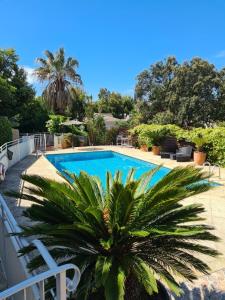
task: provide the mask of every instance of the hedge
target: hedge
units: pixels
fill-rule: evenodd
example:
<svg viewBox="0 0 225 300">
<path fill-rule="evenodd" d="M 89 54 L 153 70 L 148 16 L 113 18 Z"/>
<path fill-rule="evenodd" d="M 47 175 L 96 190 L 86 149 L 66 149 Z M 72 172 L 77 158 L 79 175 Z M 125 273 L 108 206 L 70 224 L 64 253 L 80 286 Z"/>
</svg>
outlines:
<svg viewBox="0 0 225 300">
<path fill-rule="evenodd" d="M 12 129 L 11 124 L 7 117 L 0 117 L 0 146 L 7 142 L 11 141 L 12 139 Z"/>
<path fill-rule="evenodd" d="M 170 125 L 146 124 L 142 124 L 137 126 L 130 130 L 131 135 L 138 137 L 141 141 L 141 137 L 148 135 L 149 132 L 155 131 L 159 132 L 163 132 L 164 136 L 171 136 L 176 137 L 178 141 L 181 140 L 185 140 L 188 142 L 192 142 L 196 141 L 196 136 L 200 135 L 204 141 L 204 145 L 203 149 L 207 154 L 207 159 L 210 163 L 215 164 L 225 167 L 225 127 L 220 126 L 213 128 L 195 128 L 191 130 L 186 130 L 176 125 L 168 124 Z"/>
</svg>

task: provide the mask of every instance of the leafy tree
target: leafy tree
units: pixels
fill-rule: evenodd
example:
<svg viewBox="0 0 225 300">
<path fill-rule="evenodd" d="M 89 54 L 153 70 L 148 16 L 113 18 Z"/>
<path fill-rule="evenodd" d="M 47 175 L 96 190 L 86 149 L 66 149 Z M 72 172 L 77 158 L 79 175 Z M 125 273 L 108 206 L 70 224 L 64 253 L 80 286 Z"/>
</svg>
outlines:
<svg viewBox="0 0 225 300">
<path fill-rule="evenodd" d="M 12 129 L 11 124 L 7 117 L 1 117 L 0 115 L 0 146 L 4 145 L 3 144 L 8 142 L 12 140 Z"/>
<path fill-rule="evenodd" d="M 160 112 L 155 115 L 152 120 L 152 123 L 165 125 L 167 124 L 171 124 L 175 123 L 175 118 L 173 113 L 169 111 L 163 111 L 165 112 Z"/>
<path fill-rule="evenodd" d="M 41 66 L 34 71 L 36 75 L 40 81 L 49 81 L 43 93 L 43 96 L 48 106 L 54 113 L 59 114 L 65 114 L 67 109 L 71 105 L 71 101 L 70 88 L 74 82 L 76 84 L 82 84 L 81 79 L 79 74 L 77 74 L 76 69 L 79 65 L 78 61 L 70 56 L 66 60 L 64 49 L 60 48 L 55 54 L 47 50 L 45 51 L 46 59 L 42 58 L 37 58 L 37 60 Z"/>
<path fill-rule="evenodd" d="M 14 116 L 23 112 L 27 104 L 33 100 L 35 93 L 32 87 L 28 83 L 26 79 L 26 73 L 24 69 L 18 66 L 18 57 L 16 54 L 14 49 L 0 49 L 0 115 L 9 117 L 10 118 Z"/>
<path fill-rule="evenodd" d="M 72 174 L 64 178 L 67 182 L 62 183 L 37 176 L 22 175 L 23 179 L 36 187 L 28 187 L 32 195 L 28 193 L 19 196 L 23 199 L 29 200 L 34 204 L 24 211 L 24 215 L 35 222 L 29 227 L 23 227 L 22 236 L 33 236 L 38 235 L 40 240 L 48 247 L 51 254 L 60 264 L 71 263 L 77 264 L 83 274 L 74 298 L 79 299 L 94 299 L 119 300 L 148 299 L 147 294 L 154 295 L 159 291 L 160 283 L 166 286 L 172 291 L 179 295 L 180 291 L 178 280 L 180 278 L 192 281 L 196 278 L 196 271 L 207 274 L 209 269 L 206 263 L 201 260 L 196 254 L 203 254 L 213 256 L 217 255 L 217 251 L 207 246 L 207 241 L 217 241 L 216 237 L 210 232 L 212 228 L 204 224 L 199 214 L 205 211 L 201 204 L 193 204 L 185 205 L 182 199 L 207 191 L 211 187 L 202 180 L 207 178 L 199 169 L 190 166 L 174 169 L 155 185 L 149 185 L 153 176 L 159 168 L 150 171 L 141 176 L 139 180 L 134 180 L 134 170 L 129 171 L 125 183 L 122 183 L 122 174 L 118 171 L 113 178 L 111 174 L 107 173 L 106 184 L 106 190 L 102 189 L 101 183 L 97 177 L 90 176 L 82 171 L 79 176 Z M 31 270 L 41 267 L 44 263 L 42 257 L 36 254 L 28 266 Z M 21 253 L 25 254 L 35 250 L 33 245 L 24 248 Z M 10 193 L 14 196 L 19 194 Z"/>
<path fill-rule="evenodd" d="M 48 128 L 49 133 L 58 133 L 62 132 L 62 127 L 59 125 L 63 122 L 66 121 L 66 117 L 61 115 L 49 115 L 49 119 L 46 124 L 47 130 Z"/>
<path fill-rule="evenodd" d="M 112 113 L 112 115 L 116 118 L 120 118 L 120 119 L 124 118 L 124 116 L 129 114 L 133 110 L 134 104 L 133 98 L 129 96 L 124 96 L 119 93 L 115 92 L 111 92 L 105 88 L 101 88 L 98 95 L 98 99 L 97 104 L 99 114 L 100 113 Z"/>
<path fill-rule="evenodd" d="M 84 121 L 83 120 L 85 116 L 85 111 L 87 104 L 87 97 L 85 93 L 80 89 L 73 87 L 70 90 L 70 91 L 72 102 L 70 113 L 71 113 L 71 117 L 80 121 Z"/>
<path fill-rule="evenodd" d="M 158 112 L 162 112 L 166 110 L 166 100 L 168 98 L 170 91 L 171 83 L 174 77 L 174 72 L 177 67 L 178 63 L 174 57 L 169 57 L 166 61 L 162 61 L 158 62 L 150 67 L 149 69 L 142 72 L 137 76 L 137 83 L 135 89 L 135 96 L 136 100 L 139 100 L 139 111 L 144 113 L 144 122 L 148 123 L 148 120 L 153 118 Z"/>
<path fill-rule="evenodd" d="M 88 119 L 86 123 L 89 138 L 89 142 L 94 145 L 101 145 L 105 143 L 105 139 L 106 129 L 104 120 L 102 116 L 98 115 L 93 115 L 93 117 Z"/>
<path fill-rule="evenodd" d="M 98 112 L 101 113 L 106 113 L 110 112 L 110 106 L 109 101 L 110 103 L 110 97 L 111 93 L 108 89 L 104 88 L 101 88 L 98 95 Z"/>
<path fill-rule="evenodd" d="M 46 123 L 49 118 L 48 112 L 45 106 L 41 97 L 36 97 L 33 101 L 28 103 L 25 108 L 23 112 L 21 112 L 21 114 L 19 118 L 19 126 L 20 132 L 42 132 L 46 131 Z"/>
<path fill-rule="evenodd" d="M 199 58 L 194 58 L 189 62 L 185 62 L 179 65 L 174 57 L 169 57 L 167 60 L 158 62 L 138 75 L 135 92 L 136 98 L 139 102 L 139 110 L 142 114 L 142 118 L 144 122 L 151 122 L 156 118 L 164 116 L 174 123 L 185 127 L 190 126 L 206 126 L 217 120 L 219 116 L 218 111 L 221 101 L 219 101 L 221 94 L 223 79 L 221 74 L 215 68 L 213 64 Z M 220 117 L 224 118 L 220 113 Z"/>
</svg>

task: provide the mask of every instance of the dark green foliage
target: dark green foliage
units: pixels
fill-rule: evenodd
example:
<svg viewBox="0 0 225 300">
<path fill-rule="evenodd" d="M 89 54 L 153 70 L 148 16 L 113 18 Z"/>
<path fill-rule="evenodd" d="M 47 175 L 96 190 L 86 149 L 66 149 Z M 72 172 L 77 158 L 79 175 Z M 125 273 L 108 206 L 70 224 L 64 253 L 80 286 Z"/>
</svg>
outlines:
<svg viewBox="0 0 225 300">
<path fill-rule="evenodd" d="M 128 96 L 124 96 L 119 93 L 115 92 L 111 92 L 105 88 L 101 88 L 99 93 L 98 96 L 98 101 L 96 101 L 97 106 L 98 108 L 98 112 L 103 113 L 112 113 L 112 115 L 116 118 L 123 119 L 125 116 L 130 114 L 134 107 L 134 102 L 132 97 Z"/>
<path fill-rule="evenodd" d="M 104 120 L 101 116 L 97 115 L 98 116 L 94 115 L 93 117 L 88 119 L 86 124 L 88 133 L 89 140 L 90 144 L 97 145 L 101 145 L 105 144 L 106 132 L 105 124 Z"/>
<path fill-rule="evenodd" d="M 204 140 L 203 146 L 204 146 L 203 150 L 207 153 L 207 160 L 213 164 L 217 164 L 221 166 L 225 167 L 225 127 L 215 127 L 217 128 L 200 129 L 196 129 L 193 131 L 203 136 L 203 142 Z"/>
<path fill-rule="evenodd" d="M 72 118 L 80 121 L 83 121 L 85 117 L 85 111 L 87 104 L 88 101 L 87 96 L 83 90 L 73 87 L 70 90 L 71 97 L 72 101 L 71 107 L 70 114 Z"/>
<path fill-rule="evenodd" d="M 141 115 L 141 121 L 145 123 L 154 122 L 158 122 L 162 124 L 171 123 L 177 124 L 183 127 L 194 126 L 204 126 L 218 120 L 224 120 L 225 118 L 221 112 L 225 104 L 224 98 L 225 92 L 225 82 L 224 69 L 220 72 L 216 70 L 214 65 L 200 58 L 194 58 L 190 61 L 179 64 L 174 57 L 169 57 L 167 60 L 158 62 L 151 66 L 138 75 L 135 91 L 137 104 L 137 109 Z"/>
<path fill-rule="evenodd" d="M 144 290 L 150 295 L 158 291 L 157 279 L 176 294 L 180 293 L 179 285 L 176 279 L 180 278 L 192 281 L 197 277 L 195 271 L 206 274 L 208 273 L 208 266 L 195 255 L 202 254 L 214 256 L 219 253 L 207 246 L 207 241 L 217 241 L 216 237 L 210 232 L 212 228 L 204 224 L 204 219 L 200 215 L 204 210 L 203 206 L 199 204 L 184 205 L 183 199 L 206 191 L 210 188 L 208 184 L 202 182 L 208 177 L 200 170 L 190 166 L 185 168 L 177 168 L 173 170 L 154 186 L 149 187 L 149 182 L 158 169 L 152 170 L 143 175 L 139 180 L 134 180 L 134 169 L 127 176 L 126 182 L 122 183 L 122 174 L 118 171 L 114 177 L 108 172 L 106 179 L 106 190 L 102 189 L 100 180 L 82 171 L 79 176 L 70 174 L 71 183 L 68 179 L 65 184 L 36 176 L 23 175 L 22 179 L 34 185 L 27 188 L 33 194 L 26 193 L 19 196 L 23 199 L 29 200 L 34 203 L 25 211 L 24 215 L 34 221 L 39 221 L 28 227 L 23 227 L 22 236 L 32 236 L 37 235 L 49 249 L 53 257 L 61 264 L 66 262 L 75 264 L 83 271 L 75 298 L 79 299 L 134 300 L 136 296 L 129 296 L 128 291 Z M 37 255 L 27 266 L 31 269 L 35 269 L 43 264 L 41 257 Z M 31 247 L 24 247 L 22 254 L 32 251 Z"/>
<path fill-rule="evenodd" d="M 8 119 L 7 117 L 1 117 L 0 115 L 0 146 L 4 145 L 3 144 L 12 140 L 12 129 L 11 124 Z"/>
<path fill-rule="evenodd" d="M 128 130 L 130 126 L 129 122 L 121 120 L 122 121 L 117 122 L 114 127 L 111 128 L 106 131 L 106 136 L 105 143 L 108 144 L 112 144 L 116 145 L 116 139 L 119 134 L 123 134 L 127 135 Z"/>
<path fill-rule="evenodd" d="M 49 115 L 49 119 L 46 124 L 47 130 L 48 128 L 49 133 L 61 133 L 62 131 L 62 126 L 60 124 L 65 121 L 66 121 L 66 117 L 61 115 Z"/>
<path fill-rule="evenodd" d="M 29 133 L 40 132 L 45 132 L 46 130 L 46 123 L 49 118 L 48 112 L 42 101 L 41 97 L 37 97 L 32 101 L 28 103 L 23 111 L 21 112 L 19 120 L 19 128 L 20 132 L 24 133 L 29 132 Z"/>
<path fill-rule="evenodd" d="M 221 166 L 225 166 L 225 127 L 221 126 L 224 123 L 221 123 L 220 126 L 213 128 L 195 128 L 188 130 L 186 130 L 178 126 L 172 124 L 164 125 L 151 124 L 151 125 L 146 124 L 142 124 L 135 127 L 129 131 L 133 137 L 139 138 L 139 142 L 142 143 L 142 136 L 144 141 L 146 145 L 146 136 L 150 136 L 154 135 L 158 133 L 159 137 L 163 132 L 163 136 L 169 136 L 176 137 L 178 141 L 182 141 L 193 142 L 198 150 L 203 149 L 207 154 L 207 160 L 213 164 L 217 164 Z"/>
<path fill-rule="evenodd" d="M 130 132 L 132 136 L 137 138 L 139 142 L 139 145 L 143 144 L 147 145 L 146 144 L 150 147 L 154 145 L 156 145 L 160 146 L 161 142 L 167 137 L 176 137 L 178 141 L 186 138 L 189 136 L 188 131 L 183 129 L 176 125 L 171 124 L 165 125 L 152 124 L 150 125 L 146 124 L 142 124 L 137 126 L 130 130 L 128 131 Z"/>
<path fill-rule="evenodd" d="M 33 100 L 35 93 L 32 87 L 27 83 L 26 78 L 26 73 L 23 68 L 19 67 L 17 63 L 19 58 L 16 54 L 14 49 L 0 49 L 0 116 L 6 116 L 10 118 L 16 115 L 23 113 L 26 108 L 26 105 L 30 103 Z"/>
</svg>

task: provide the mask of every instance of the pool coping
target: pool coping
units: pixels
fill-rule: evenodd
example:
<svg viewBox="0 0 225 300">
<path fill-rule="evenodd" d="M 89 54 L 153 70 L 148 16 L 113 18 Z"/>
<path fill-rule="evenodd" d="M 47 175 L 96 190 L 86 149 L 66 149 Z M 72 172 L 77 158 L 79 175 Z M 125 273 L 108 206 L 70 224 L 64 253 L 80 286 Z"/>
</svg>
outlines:
<svg viewBox="0 0 225 300">
<path fill-rule="evenodd" d="M 177 164 L 174 166 L 169 166 L 165 165 L 168 161 L 168 159 L 163 159 L 163 163 L 151 162 L 153 161 L 146 159 L 148 158 L 140 158 L 132 155 L 126 154 L 115 150 L 125 149 L 125 147 L 120 147 L 115 149 L 111 149 L 111 147 L 116 147 L 114 146 L 104 146 L 107 147 L 106 149 L 97 150 L 97 146 L 95 146 L 95 150 L 91 151 L 85 151 L 85 148 L 87 149 L 91 149 L 90 146 L 86 147 L 82 147 L 82 149 L 79 149 L 79 147 L 75 148 L 70 148 L 57 150 L 56 154 L 56 151 L 48 151 L 43 157 L 53 166 L 57 173 L 61 172 L 55 167 L 53 163 L 50 162 L 46 156 L 49 155 L 53 155 L 74 154 L 82 153 L 101 152 L 109 152 L 109 151 L 138 160 L 153 164 L 156 167 L 160 166 L 165 168 L 169 170 L 171 170 L 176 167 L 181 166 L 185 166 L 189 165 L 194 166 L 198 168 L 203 169 L 202 166 L 197 166 L 192 162 L 194 161 L 188 162 L 182 162 L 182 163 L 174 161 L 169 159 L 170 163 L 171 161 Z M 224 185 L 225 185 L 225 178 L 224 180 L 217 178 L 213 178 L 213 176 L 209 177 L 213 180 L 208 180 L 211 182 L 217 184 L 212 188 L 219 188 Z M 144 153 L 149 153 L 150 155 L 150 152 L 144 152 L 138 149 L 130 148 L 128 148 L 134 150 L 138 150 Z M 98 146 L 101 147 L 102 148 L 103 146 Z"/>
</svg>

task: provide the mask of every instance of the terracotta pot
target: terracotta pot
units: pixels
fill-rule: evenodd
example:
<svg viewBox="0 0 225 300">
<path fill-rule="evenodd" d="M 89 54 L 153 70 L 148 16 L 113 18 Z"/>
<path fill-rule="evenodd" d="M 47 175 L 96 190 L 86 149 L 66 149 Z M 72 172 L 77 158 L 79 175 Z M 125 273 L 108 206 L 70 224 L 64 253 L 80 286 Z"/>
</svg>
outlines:
<svg viewBox="0 0 225 300">
<path fill-rule="evenodd" d="M 62 149 L 68 148 L 67 147 L 67 143 L 64 141 L 62 141 L 61 144 Z"/>
<path fill-rule="evenodd" d="M 146 145 L 141 145 L 140 150 L 146 152 L 148 151 L 148 146 Z"/>
<path fill-rule="evenodd" d="M 63 150 L 64 149 L 71 147 L 71 143 L 70 145 L 67 141 L 63 140 L 61 144 Z"/>
<path fill-rule="evenodd" d="M 152 146 L 152 153 L 155 155 L 159 155 L 160 153 L 160 147 L 158 146 Z"/>
<path fill-rule="evenodd" d="M 206 160 L 206 154 L 205 152 L 195 151 L 194 154 L 194 160 L 195 164 L 199 165 L 203 165 Z"/>
</svg>

